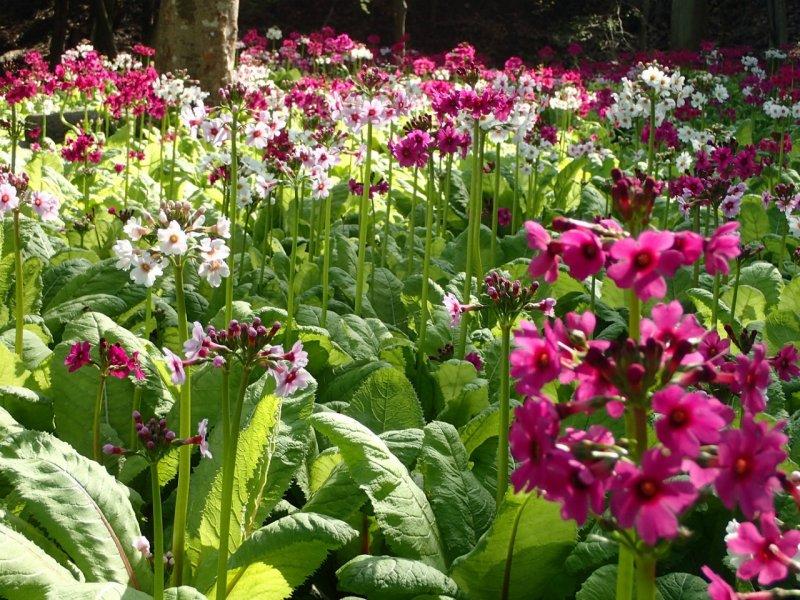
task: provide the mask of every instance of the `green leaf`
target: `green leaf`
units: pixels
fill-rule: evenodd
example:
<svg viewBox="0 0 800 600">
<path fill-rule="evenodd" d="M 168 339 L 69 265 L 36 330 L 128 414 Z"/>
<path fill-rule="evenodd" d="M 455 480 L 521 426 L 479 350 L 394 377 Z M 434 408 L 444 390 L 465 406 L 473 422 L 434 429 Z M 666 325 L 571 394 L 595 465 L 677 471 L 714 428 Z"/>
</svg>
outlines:
<svg viewBox="0 0 800 600">
<path fill-rule="evenodd" d="M 575 600 L 616 600 L 616 592 L 617 565 L 605 565 L 593 572 L 583 583 L 580 589 L 575 596 Z"/>
<path fill-rule="evenodd" d="M 421 595 L 438 595 L 457 596 L 458 588 L 455 582 L 440 571 L 420 561 L 386 556 L 359 555 L 340 567 L 336 573 L 340 589 L 362 595 L 368 599 L 383 600 L 401 600 L 412 599 Z"/>
<path fill-rule="evenodd" d="M 424 489 L 429 499 L 441 531 L 448 562 L 471 551 L 480 537 L 488 529 L 494 515 L 494 500 L 469 469 L 467 454 L 455 428 L 447 423 L 433 422 L 424 427 L 425 436 L 419 461 L 419 469 L 424 479 Z"/>
<path fill-rule="evenodd" d="M 761 241 L 770 231 L 770 225 L 767 213 L 760 198 L 753 196 L 745 196 L 742 201 L 739 216 L 739 220 L 741 224 L 741 231 L 742 243 L 747 243 L 757 241 Z"/>
<path fill-rule="evenodd" d="M 359 533 L 343 521 L 322 515 L 305 512 L 298 512 L 284 517 L 254 532 L 228 560 L 228 600 L 257 598 L 267 600 L 281 600 L 290 596 L 294 588 L 302 584 L 322 563 L 330 551 L 338 549 L 356 537 Z"/>
<path fill-rule="evenodd" d="M 375 433 L 382 433 L 386 431 L 410 428 L 421 428 L 424 424 L 421 406 L 413 387 L 401 370 L 391 367 L 378 370 L 369 375 L 353 395 L 344 413 L 368 427 Z"/>
<path fill-rule="evenodd" d="M 764 334 L 767 344 L 769 352 L 773 353 L 778 351 L 782 346 L 788 343 L 800 341 L 800 313 L 786 310 L 778 310 L 770 313 L 765 320 L 764 329 Z"/>
<path fill-rule="evenodd" d="M 704 600 L 708 598 L 708 583 L 699 577 L 685 573 L 670 573 L 656 579 L 657 592 L 661 600 Z"/>
<path fill-rule="evenodd" d="M 0 510 L 0 595 L 9 600 L 28 600 L 35 597 L 42 597 L 49 587 L 66 585 L 77 582 L 72 574 L 36 544 L 4 522 L 6 516 L 5 511 Z"/>
<path fill-rule="evenodd" d="M 96 582 L 92 583 L 77 583 L 50 590 L 44 598 L 48 600 L 152 600 L 152 595 L 130 588 L 123 584 L 112 582 Z M 181 596 L 181 600 L 186 597 Z M 167 598 L 165 590 L 165 599 Z"/>
<path fill-rule="evenodd" d="M 16 494 L 26 502 L 23 515 L 33 517 L 65 551 L 89 581 L 113 581 L 132 585 L 138 588 L 150 589 L 152 577 L 148 562 L 132 545 L 132 540 L 141 534 L 131 503 L 131 492 L 107 473 L 103 467 L 77 454 L 70 446 L 48 434 L 30 431 L 23 431 L 8 436 L 0 442 L 0 476 L 13 486 Z"/>
<path fill-rule="evenodd" d="M 401 298 L 403 290 L 403 283 L 390 270 L 383 268 L 377 268 L 374 272 L 373 277 L 374 281 L 371 285 L 371 302 L 379 318 L 385 323 L 398 326 L 404 323 L 407 318 L 407 312 Z"/>
<path fill-rule="evenodd" d="M 773 306 L 792 294 L 783 294 L 784 288 L 784 282 L 779 270 L 772 264 L 762 261 L 758 261 L 741 269 L 739 279 L 740 285 L 748 285 L 762 292 L 766 300 L 768 306 Z M 800 293 L 800 288 L 797 288 L 797 292 Z"/>
<path fill-rule="evenodd" d="M 247 532 L 260 525 L 255 520 L 268 471 L 278 423 L 280 419 L 281 399 L 273 394 L 274 380 L 269 373 L 265 373 L 262 377 L 248 387 L 245 394 L 235 465 L 229 539 L 230 552 L 239 547 Z M 209 444 L 213 459 L 202 461 L 192 475 L 187 532 L 187 552 L 194 565 L 202 565 L 198 570 L 198 587 L 203 589 L 212 583 L 208 577 L 213 577 L 214 571 L 209 564 L 215 564 L 217 550 L 219 546 L 219 527 L 221 504 L 224 453 L 222 446 L 222 427 L 216 427 L 210 435 Z"/>
<path fill-rule="evenodd" d="M 735 319 L 745 326 L 755 321 L 763 321 L 765 314 L 766 300 L 764 295 L 760 290 L 750 286 L 740 284 L 738 292 Z M 733 289 L 729 289 L 722 295 L 721 299 L 728 307 L 732 306 Z"/>
<path fill-rule="evenodd" d="M 438 418 L 453 424 L 457 427 L 464 425 L 472 416 L 478 413 L 489 405 L 488 381 L 478 377 L 474 366 L 470 362 L 452 359 L 439 366 L 434 375 L 442 400 Z"/>
<path fill-rule="evenodd" d="M 312 426 L 338 446 L 353 479 L 370 499 L 377 520 L 389 546 L 401 557 L 418 559 L 440 570 L 444 569 L 444 556 L 442 542 L 432 509 L 422 490 L 414 482 L 405 466 L 389 450 L 386 444 L 367 428 L 349 417 L 333 413 L 322 413 L 311 416 Z"/>
<path fill-rule="evenodd" d="M 778 303 L 778 309 L 796 313 L 800 313 L 800 275 L 792 279 L 786 286 L 783 294 L 782 294 Z"/>
<path fill-rule="evenodd" d="M 533 494 L 519 495 L 509 492 L 500 507 L 493 524 L 470 553 L 457 559 L 452 566 L 451 575 L 462 591 L 475 598 L 499 598 L 503 587 L 504 575 L 509 559 L 508 599 L 533 600 L 539 598 L 551 598 L 556 579 L 564 574 L 564 562 L 575 544 L 576 530 L 574 522 L 562 519 L 557 505 Z"/>
</svg>

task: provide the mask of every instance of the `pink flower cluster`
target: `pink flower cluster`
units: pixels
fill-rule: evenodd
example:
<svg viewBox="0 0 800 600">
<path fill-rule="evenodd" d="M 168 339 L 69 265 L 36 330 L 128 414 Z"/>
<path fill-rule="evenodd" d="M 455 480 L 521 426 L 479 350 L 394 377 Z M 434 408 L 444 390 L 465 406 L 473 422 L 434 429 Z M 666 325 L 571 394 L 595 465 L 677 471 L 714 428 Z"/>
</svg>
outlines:
<svg viewBox="0 0 800 600">
<path fill-rule="evenodd" d="M 92 344 L 88 341 L 76 342 L 70 348 L 69 352 L 64 361 L 64 365 L 68 368 L 68 372 L 72 373 L 86 366 L 91 365 L 99 369 L 103 375 L 123 379 L 133 375 L 136 380 L 143 380 L 145 376 L 140 363 L 138 350 L 128 354 L 119 342 L 111 343 L 101 337 L 98 346 L 98 357 L 96 361 L 91 355 Z"/>
</svg>

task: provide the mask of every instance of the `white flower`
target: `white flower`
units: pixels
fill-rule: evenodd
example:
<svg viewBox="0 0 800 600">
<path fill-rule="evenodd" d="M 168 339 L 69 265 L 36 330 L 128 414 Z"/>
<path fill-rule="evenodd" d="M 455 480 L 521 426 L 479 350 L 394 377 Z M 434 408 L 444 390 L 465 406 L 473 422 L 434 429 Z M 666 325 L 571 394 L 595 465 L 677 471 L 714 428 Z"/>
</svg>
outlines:
<svg viewBox="0 0 800 600">
<path fill-rule="evenodd" d="M 198 269 L 198 274 L 202 277 L 207 280 L 210 285 L 215 288 L 220 286 L 223 277 L 227 277 L 230 273 L 228 265 L 224 260 L 217 260 L 216 259 L 201 263 Z"/>
<path fill-rule="evenodd" d="M 150 233 L 150 230 L 142 224 L 141 220 L 137 217 L 130 217 L 122 230 L 129 236 L 132 241 L 137 241 Z"/>
<path fill-rule="evenodd" d="M 682 152 L 676 157 L 675 162 L 676 167 L 679 173 L 684 173 L 692 168 L 693 162 L 693 158 L 687 151 Z"/>
<path fill-rule="evenodd" d="M 186 375 L 183 362 L 181 358 L 166 347 L 163 348 L 164 358 L 171 375 L 171 380 L 174 385 L 182 385 L 186 380 Z"/>
<path fill-rule="evenodd" d="M 265 148 L 269 141 L 270 133 L 266 124 L 258 120 L 247 125 L 245 129 L 247 144 L 256 148 L 261 149 Z"/>
<path fill-rule="evenodd" d="M 112 247 L 112 251 L 117 258 L 116 267 L 121 270 L 128 270 L 132 265 L 135 255 L 134 249 L 130 241 L 125 239 L 120 239 Z"/>
<path fill-rule="evenodd" d="M 333 180 L 323 173 L 321 173 L 316 179 L 312 181 L 311 195 L 316 199 L 321 199 L 326 198 L 329 194 L 333 184 Z"/>
<path fill-rule="evenodd" d="M 186 253 L 188 249 L 187 237 L 186 234 L 177 222 L 178 221 L 171 220 L 167 228 L 158 229 L 157 233 L 160 249 L 165 255 L 182 255 Z"/>
<path fill-rule="evenodd" d="M 145 558 L 149 558 L 152 556 L 150 550 L 150 546 L 149 542 L 147 538 L 143 536 L 137 536 L 132 541 L 132 547 L 136 550 L 140 552 Z"/>
<path fill-rule="evenodd" d="M 216 239 L 204 238 L 200 240 L 199 250 L 204 261 L 219 260 L 223 260 L 229 257 L 230 253 L 230 249 L 229 248 L 222 239 Z"/>
<path fill-rule="evenodd" d="M 221 216 L 218 219 L 216 223 L 212 228 L 212 232 L 221 237 L 226 239 L 230 238 L 230 233 L 231 223 L 229 219 Z"/>
<path fill-rule="evenodd" d="M 652 65 L 643 70 L 640 76 L 641 80 L 647 85 L 653 89 L 660 92 L 670 86 L 670 78 L 660 69 L 656 66 Z"/>
<path fill-rule="evenodd" d="M 266 33 L 267 39 L 275 41 L 282 39 L 282 31 L 277 27 L 273 26 L 268 29 Z"/>
<path fill-rule="evenodd" d="M 155 260 L 149 253 L 144 253 L 140 255 L 135 255 L 132 262 L 133 266 L 130 275 L 131 279 L 138 284 L 148 287 L 152 287 L 156 279 L 163 274 L 163 267 L 160 261 Z"/>
<path fill-rule="evenodd" d="M 58 212 L 60 205 L 59 199 L 55 196 L 45 191 L 36 191 L 31 195 L 30 200 L 31 207 L 39 216 L 44 221 L 51 221 L 58 219 Z"/>
<path fill-rule="evenodd" d="M 16 188 L 8 183 L 0 184 L 0 215 L 17 208 L 19 205 L 19 200 Z"/>
</svg>

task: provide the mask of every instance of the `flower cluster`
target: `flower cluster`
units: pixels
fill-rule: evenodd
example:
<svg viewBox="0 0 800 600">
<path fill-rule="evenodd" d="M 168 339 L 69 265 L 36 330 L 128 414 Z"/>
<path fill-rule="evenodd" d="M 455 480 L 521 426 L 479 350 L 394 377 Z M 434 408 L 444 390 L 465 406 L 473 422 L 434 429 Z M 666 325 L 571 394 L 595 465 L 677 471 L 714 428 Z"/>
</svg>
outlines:
<svg viewBox="0 0 800 600">
<path fill-rule="evenodd" d="M 103 376 L 109 376 L 123 380 L 131 375 L 137 380 L 143 380 L 145 375 L 141 367 L 138 350 L 128 354 L 119 342 L 110 343 L 104 338 L 100 338 L 97 348 L 97 359 L 93 358 L 91 354 L 92 344 L 88 341 L 77 342 L 71 345 L 70 350 L 64 361 L 65 365 L 70 373 L 74 372 L 86 366 L 92 365 L 99 370 Z"/>
<path fill-rule="evenodd" d="M 132 415 L 135 430 L 141 450 L 128 449 L 110 444 L 104 444 L 102 451 L 108 455 L 123 455 L 142 454 L 151 461 L 157 461 L 173 448 L 188 445 L 197 445 L 203 458 L 213 458 L 209 450 L 207 438 L 208 428 L 208 421 L 204 418 L 198 425 L 198 431 L 196 435 L 184 439 L 178 438 L 175 432 L 169 428 L 165 418 L 151 417 L 147 422 L 143 421 L 142 416 L 138 411 L 134 411 Z"/>
<path fill-rule="evenodd" d="M 50 192 L 42 190 L 34 191 L 29 188 L 27 174 L 17 175 L 6 170 L 0 170 L 0 217 L 7 213 L 20 210 L 23 206 L 27 206 L 43 221 L 53 221 L 59 219 L 60 200 Z"/>
</svg>

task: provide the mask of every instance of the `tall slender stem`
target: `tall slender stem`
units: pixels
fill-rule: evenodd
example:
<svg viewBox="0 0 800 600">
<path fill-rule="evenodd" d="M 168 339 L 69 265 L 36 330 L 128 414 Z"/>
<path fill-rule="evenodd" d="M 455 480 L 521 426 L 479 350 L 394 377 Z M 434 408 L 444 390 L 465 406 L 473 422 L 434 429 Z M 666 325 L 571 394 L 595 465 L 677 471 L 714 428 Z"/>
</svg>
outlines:
<svg viewBox="0 0 800 600">
<path fill-rule="evenodd" d="M 177 486 L 175 510 L 173 525 L 173 538 L 172 549 L 174 560 L 174 568 L 173 572 L 176 586 L 181 586 L 183 574 L 186 518 L 188 509 L 190 477 L 191 473 L 191 445 L 184 445 L 179 448 L 178 482 Z M 186 310 L 183 271 L 183 262 L 179 261 L 174 265 L 175 275 L 175 290 L 178 321 L 178 340 L 181 348 L 188 338 L 188 326 Z M 185 383 L 181 384 L 180 394 L 179 417 L 179 436 L 184 439 L 191 436 L 191 375 L 187 368 Z"/>
<path fill-rule="evenodd" d="M 441 223 L 440 234 L 444 235 L 447 230 L 448 216 L 450 201 L 450 195 L 452 175 L 452 170 L 453 154 L 448 154 L 445 167 L 445 174 L 443 198 L 443 208 L 441 218 Z"/>
<path fill-rule="evenodd" d="M 235 106 L 232 110 L 231 135 L 231 157 L 230 178 L 227 213 L 231 226 L 231 247 L 228 259 L 229 273 L 226 283 L 225 323 L 231 322 L 233 315 L 233 292 L 235 273 L 235 255 L 237 236 L 237 230 L 236 223 L 237 219 L 238 173 L 237 134 L 238 130 L 238 110 Z"/>
<path fill-rule="evenodd" d="M 21 357 L 23 353 L 24 329 L 24 288 L 23 271 L 22 248 L 20 225 L 20 212 L 18 208 L 13 211 L 14 240 L 15 290 L 15 353 Z"/>
<path fill-rule="evenodd" d="M 285 340 L 289 343 L 294 322 L 295 302 L 295 293 L 294 284 L 297 265 L 299 226 L 301 194 L 300 193 L 299 185 L 295 182 L 294 191 L 294 196 L 292 226 L 292 242 L 288 277 L 287 304 L 287 322 L 285 332 Z"/>
<path fill-rule="evenodd" d="M 100 427 L 100 419 L 105 392 L 106 380 L 106 375 L 101 373 L 99 381 L 94 405 L 93 416 L 93 426 L 92 430 L 93 434 L 93 442 L 92 446 L 93 460 L 99 463 L 101 462 Z"/>
<path fill-rule="evenodd" d="M 392 207 L 392 194 L 393 174 L 394 158 L 393 153 L 389 150 L 388 157 L 388 166 L 387 181 L 388 187 L 386 196 L 387 198 L 386 214 L 384 226 L 383 244 L 381 250 L 381 266 L 385 268 L 388 250 L 388 244 L 390 237 L 390 227 Z M 390 124 L 389 144 L 393 143 L 394 129 L 394 123 Z"/>
<path fill-rule="evenodd" d="M 325 198 L 324 209 L 324 250 L 322 276 L 322 308 L 320 323 L 322 327 L 326 327 L 327 323 L 328 306 L 330 293 L 329 284 L 329 273 L 332 250 L 331 220 L 332 204 L 330 194 Z"/>
<path fill-rule="evenodd" d="M 242 372 L 242 376 L 236 401 L 233 418 L 228 425 L 229 434 L 228 451 L 224 457 L 222 489 L 219 532 L 220 538 L 217 567 L 216 599 L 221 600 L 227 596 L 227 569 L 231 514 L 232 508 L 233 487 L 239 438 L 239 427 L 241 419 L 243 404 L 250 372 L 249 368 L 245 366 Z"/>
<path fill-rule="evenodd" d="M 732 320 L 735 319 L 736 309 L 738 297 L 739 286 L 741 270 L 741 261 L 738 257 L 736 260 L 736 272 L 734 281 L 733 294 L 731 304 L 731 314 Z"/>
<path fill-rule="evenodd" d="M 132 137 L 133 130 L 135 130 L 135 125 L 130 121 L 128 113 L 126 108 L 126 120 L 128 129 L 126 137 L 125 158 L 125 167 L 124 190 L 123 208 L 127 210 L 129 193 L 130 167 L 130 160 Z"/>
<path fill-rule="evenodd" d="M 178 134 L 178 129 L 177 124 L 174 128 L 173 134 L 169 172 L 169 190 L 167 196 L 167 200 L 175 200 L 175 175 L 176 157 Z"/>
<path fill-rule="evenodd" d="M 418 366 L 422 366 L 424 361 L 427 329 L 427 323 L 429 316 L 428 298 L 429 288 L 429 279 L 434 219 L 433 210 L 435 195 L 433 157 L 428 159 L 428 172 L 424 251 L 421 296 L 421 304 L 418 345 Z"/>
<path fill-rule="evenodd" d="M 10 130 L 11 152 L 11 172 L 15 173 L 16 164 L 17 148 L 18 135 L 17 134 L 17 119 L 16 104 L 11 102 L 11 117 Z"/>
<path fill-rule="evenodd" d="M 150 465 L 150 472 L 152 497 L 153 535 L 154 541 L 153 564 L 154 571 L 153 584 L 153 600 L 162 600 L 164 595 L 164 544 L 162 506 L 158 470 L 158 462 L 154 460 Z"/>
<path fill-rule="evenodd" d="M 144 325 L 143 336 L 144 339 L 149 339 L 150 330 L 149 325 L 152 318 L 152 287 L 146 288 Z M 141 399 L 143 391 L 143 385 L 137 385 L 134 390 L 132 405 L 132 412 L 140 411 Z M 129 437 L 130 440 L 129 445 L 134 448 L 138 436 L 137 435 L 134 422 L 132 420 Z"/>
<path fill-rule="evenodd" d="M 517 140 L 515 147 L 514 170 L 514 182 L 512 206 L 511 227 L 511 231 L 515 233 L 518 229 L 518 220 L 517 220 L 519 209 L 518 205 L 519 201 L 519 180 L 520 158 L 520 144 Z"/>
<path fill-rule="evenodd" d="M 499 219 L 498 215 L 499 205 L 500 177 L 501 157 L 500 159 L 501 143 L 496 143 L 494 181 L 491 226 L 492 224 L 491 253 L 491 261 L 492 265 L 496 264 L 497 238 Z"/>
<path fill-rule="evenodd" d="M 625 545 L 620 544 L 619 550 L 616 589 L 615 600 L 631 600 L 633 596 L 633 588 L 635 571 L 634 570 L 634 561 L 635 555 L 632 549 Z"/>
<path fill-rule="evenodd" d="M 496 503 L 499 508 L 505 496 L 508 485 L 508 472 L 509 468 L 508 451 L 508 439 L 510 420 L 509 354 L 510 350 L 510 334 L 511 324 L 505 321 L 500 323 L 501 331 L 500 376 L 499 415 L 497 470 L 497 478 Z"/>
<path fill-rule="evenodd" d="M 648 148 L 647 171 L 649 175 L 653 175 L 655 148 L 655 117 L 656 119 L 655 110 L 656 106 L 655 97 L 655 91 L 650 91 L 650 114 L 648 138 Z"/>
<path fill-rule="evenodd" d="M 641 552 L 637 558 L 636 583 L 637 600 L 655 600 L 656 596 L 656 561 L 654 556 L 648 552 Z"/>
<path fill-rule="evenodd" d="M 365 276 L 366 251 L 369 213 L 368 211 L 369 201 L 369 192 L 371 179 L 372 141 L 372 123 L 367 123 L 366 148 L 366 153 L 363 184 L 363 190 L 360 202 L 359 213 L 359 248 L 357 261 L 357 265 L 355 299 L 355 315 L 361 316 L 362 311 Z"/>
<path fill-rule="evenodd" d="M 712 331 L 717 330 L 718 314 L 718 309 L 720 290 L 720 273 L 718 272 L 714 275 L 713 290 L 712 315 Z M 735 314 L 731 313 L 731 319 L 735 319 Z"/>
<path fill-rule="evenodd" d="M 418 167 L 415 166 L 413 170 L 412 187 L 412 191 L 410 209 L 408 219 L 408 228 L 406 244 L 407 261 L 406 262 L 406 271 L 409 277 L 413 274 L 414 268 L 415 222 L 417 192 L 418 176 Z"/>
</svg>

